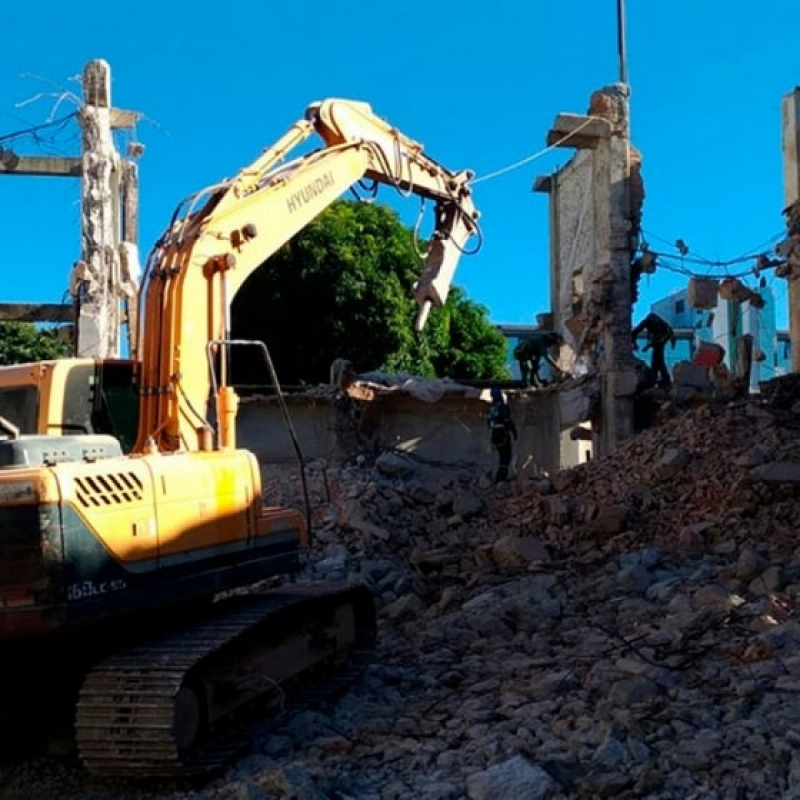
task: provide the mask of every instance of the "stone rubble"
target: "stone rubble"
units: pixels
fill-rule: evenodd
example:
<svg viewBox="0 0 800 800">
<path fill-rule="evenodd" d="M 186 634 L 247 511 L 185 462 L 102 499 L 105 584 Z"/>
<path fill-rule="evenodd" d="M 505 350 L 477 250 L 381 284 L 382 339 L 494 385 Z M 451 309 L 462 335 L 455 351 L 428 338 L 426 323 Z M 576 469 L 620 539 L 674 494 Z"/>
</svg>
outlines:
<svg viewBox="0 0 800 800">
<path fill-rule="evenodd" d="M 800 799 L 800 492 L 794 479 L 800 462 L 800 377 L 788 376 L 765 387 L 760 399 L 672 411 L 657 425 L 621 446 L 614 454 L 553 476 L 494 486 L 488 476 L 431 465 L 399 453 L 337 469 L 311 463 L 307 469 L 316 533 L 313 555 L 301 580 L 350 579 L 367 583 L 379 605 L 379 652 L 360 680 L 341 699 L 288 718 L 276 728 L 254 729 L 249 752 L 216 781 L 194 788 L 115 786 L 112 791 L 57 763 L 24 765 L 0 774 L 0 797 L 47 797 L 24 789 L 55 778 L 61 798 L 91 800 L 156 797 L 166 800 L 535 800 L 539 798 Z M 266 469 L 265 493 L 271 503 L 296 503 L 302 492 L 296 473 Z"/>
</svg>

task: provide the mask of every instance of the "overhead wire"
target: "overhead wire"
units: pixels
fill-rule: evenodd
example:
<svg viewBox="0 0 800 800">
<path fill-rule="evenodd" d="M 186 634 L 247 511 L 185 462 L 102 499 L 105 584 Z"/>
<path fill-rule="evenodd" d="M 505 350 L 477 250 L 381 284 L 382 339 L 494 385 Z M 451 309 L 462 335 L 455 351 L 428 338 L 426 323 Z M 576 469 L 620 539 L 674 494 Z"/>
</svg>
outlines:
<svg viewBox="0 0 800 800">
<path fill-rule="evenodd" d="M 10 141 L 27 136 L 31 136 L 36 140 L 39 132 L 46 129 L 53 128 L 63 129 L 70 120 L 77 118 L 78 112 L 76 111 L 52 121 L 33 126 L 14 132 L 8 134 L 0 135 L 0 142 Z"/>
<path fill-rule="evenodd" d="M 590 116 L 585 119 L 574 131 L 569 132 L 552 144 L 543 149 L 507 166 L 485 175 L 473 179 L 472 184 L 475 185 L 501 176 L 517 169 L 543 156 L 564 143 L 577 134 L 593 121 L 599 118 Z"/>
<path fill-rule="evenodd" d="M 780 232 L 774 235 L 757 247 L 737 257 L 726 260 L 710 260 L 698 255 L 693 256 L 680 254 L 678 255 L 662 253 L 652 250 L 648 246 L 647 250 L 655 255 L 664 256 L 678 257 L 684 262 L 702 265 L 708 268 L 724 269 L 768 254 L 768 248 L 784 237 L 785 233 Z M 657 240 L 674 247 L 675 243 L 644 229 L 641 232 L 648 238 Z"/>
<path fill-rule="evenodd" d="M 712 272 L 716 270 L 724 270 L 723 278 L 732 279 L 763 279 L 763 273 L 776 268 L 781 262 L 777 259 L 770 257 L 775 244 L 785 236 L 785 232 L 778 232 L 744 254 L 731 259 L 714 261 L 697 256 L 688 256 L 688 249 L 680 250 L 680 246 L 686 247 L 681 239 L 677 239 L 672 242 L 664 237 L 643 229 L 642 234 L 648 239 L 656 239 L 679 249 L 677 253 L 665 253 L 650 249 L 646 241 L 640 245 L 640 249 L 656 257 L 658 268 L 691 279 L 701 279 L 713 277 Z M 733 271 L 729 267 L 755 260 L 755 265 L 743 270 Z M 703 272 L 687 267 L 686 263 L 704 267 Z M 770 284 L 771 290 L 775 277 L 774 272 Z"/>
<path fill-rule="evenodd" d="M 650 250 L 649 252 L 658 257 L 658 267 L 690 277 L 699 278 L 705 278 L 712 277 L 707 273 L 702 273 L 691 269 L 683 265 L 683 258 L 680 265 L 678 265 L 664 259 L 676 259 L 680 257 L 669 254 Z M 749 269 L 736 272 L 726 271 L 724 277 L 733 278 L 744 278 L 749 276 L 753 276 L 768 269 L 774 268 L 775 264 L 770 264 L 762 267 L 753 267 Z M 752 256 L 747 259 L 748 261 L 757 256 Z"/>
<path fill-rule="evenodd" d="M 684 266 L 686 262 L 712 269 L 724 269 L 727 277 L 743 278 L 763 272 L 765 268 L 775 267 L 773 263 L 759 269 L 755 268 L 730 274 L 729 267 L 768 255 L 767 249 L 781 239 L 786 234 L 779 232 L 768 239 L 760 245 L 745 254 L 729 260 L 711 260 L 698 255 L 691 256 L 685 255 L 680 256 L 681 265 L 660 262 L 660 266 L 667 270 L 689 277 L 708 277 Z M 565 135 L 547 147 L 496 171 L 474 178 L 472 184 L 474 185 L 491 180 L 520 168 L 543 156 L 552 150 L 562 145 L 586 127 L 595 117 L 588 117 L 573 131 Z M 671 241 L 643 229 L 642 233 L 649 238 L 653 238 L 673 246 L 676 240 Z M 648 251 L 662 259 L 677 257 L 666 253 L 650 250 Z"/>
<path fill-rule="evenodd" d="M 685 254 L 680 256 L 681 264 L 664 263 L 664 259 L 678 257 L 670 254 L 649 250 L 661 259 L 660 266 L 669 271 L 689 277 L 708 277 L 685 267 L 685 262 L 711 269 L 724 269 L 729 277 L 746 277 L 764 271 L 755 268 L 732 274 L 727 268 L 768 254 L 765 249 L 772 245 L 786 234 L 779 232 L 753 250 L 735 258 L 726 260 L 712 260 L 696 254 L 691 256 Z M 589 116 L 573 130 L 546 147 L 528 156 L 485 175 L 474 178 L 471 183 L 475 185 L 497 178 L 523 167 L 567 142 L 598 117 Z M 40 143 L 39 133 L 44 130 L 53 129 L 61 130 L 79 114 L 75 111 L 54 120 L 22 129 L 8 134 L 0 135 L 0 142 L 14 141 L 25 136 L 30 136 Z M 413 192 L 413 184 L 406 190 L 402 190 L 402 149 L 397 138 L 395 144 L 395 169 L 392 169 L 382 151 L 376 154 L 382 162 L 387 175 L 392 176 L 394 187 L 403 197 Z M 196 206 L 199 198 L 226 186 L 224 182 L 195 193 L 181 204 L 187 215 Z M 369 189 L 360 181 L 359 186 L 370 194 L 370 198 L 360 197 L 352 186 L 351 190 L 359 200 L 368 202 L 377 195 L 377 181 Z M 472 250 L 460 249 L 463 254 L 474 254 L 482 248 L 483 236 L 480 226 L 475 223 L 479 243 Z M 655 239 L 669 245 L 675 245 L 671 241 L 643 228 L 642 232 L 648 239 Z M 415 226 L 415 236 L 418 232 L 420 220 L 418 216 Z M 172 223 L 180 213 L 177 208 Z M 424 212 L 424 200 L 419 211 Z M 409 162 L 409 177 L 411 180 L 411 166 Z"/>
</svg>

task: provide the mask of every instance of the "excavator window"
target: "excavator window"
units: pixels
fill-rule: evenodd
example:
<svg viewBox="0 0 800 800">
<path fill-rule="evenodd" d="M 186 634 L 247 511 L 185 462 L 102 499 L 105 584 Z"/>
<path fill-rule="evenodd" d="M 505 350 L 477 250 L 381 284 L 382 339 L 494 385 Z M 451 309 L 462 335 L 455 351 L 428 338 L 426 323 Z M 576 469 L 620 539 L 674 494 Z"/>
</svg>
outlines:
<svg viewBox="0 0 800 800">
<path fill-rule="evenodd" d="M 89 364 L 80 364 L 70 368 L 65 381 L 64 388 L 63 409 L 60 427 L 63 434 L 84 434 L 93 433 L 91 418 L 91 388 L 93 365 Z"/>
<path fill-rule="evenodd" d="M 32 385 L 28 386 L 0 387 L 0 416 L 4 417 L 10 421 L 19 428 L 21 433 L 37 433 L 37 423 L 39 400 L 39 392 L 38 387 Z"/>
<path fill-rule="evenodd" d="M 91 427 L 93 432 L 110 434 L 118 439 L 124 453 L 129 453 L 136 441 L 139 416 L 139 400 L 138 387 L 134 378 L 133 362 L 101 362 L 97 364 L 92 381 L 92 398 Z"/>
<path fill-rule="evenodd" d="M 135 443 L 138 420 L 138 391 L 133 379 L 133 363 L 126 361 L 101 361 L 96 363 L 75 365 L 69 371 L 65 380 L 62 418 L 58 426 L 65 434 L 94 434 L 99 433 L 112 435 L 119 441 L 123 452 L 128 453 Z"/>
</svg>

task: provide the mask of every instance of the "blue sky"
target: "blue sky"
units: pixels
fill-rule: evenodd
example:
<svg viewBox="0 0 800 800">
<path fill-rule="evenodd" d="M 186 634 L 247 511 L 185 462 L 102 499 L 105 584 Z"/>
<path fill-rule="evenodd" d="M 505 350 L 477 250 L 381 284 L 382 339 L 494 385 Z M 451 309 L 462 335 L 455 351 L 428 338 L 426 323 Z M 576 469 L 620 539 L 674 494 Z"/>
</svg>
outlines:
<svg viewBox="0 0 800 800">
<path fill-rule="evenodd" d="M 280 3 L 140 2 L 76 3 L 38 7 L 34 26 L 30 10 L 17 4 L 5 10 L 3 58 L 0 64 L 0 137 L 74 110 L 62 92 L 80 93 L 74 78 L 93 57 L 110 62 L 114 106 L 143 112 L 135 137 L 147 147 L 140 163 L 141 244 L 144 256 L 184 195 L 234 173 L 282 134 L 311 101 L 333 96 L 363 100 L 403 132 L 424 143 L 429 154 L 448 167 L 488 175 L 544 149 L 546 132 L 559 112 L 585 113 L 591 92 L 617 80 L 616 0 L 433 3 L 407 0 L 403 4 L 309 0 Z M 690 256 L 725 262 L 766 247 L 784 231 L 780 109 L 781 97 L 800 83 L 800 2 L 773 0 L 762 4 L 705 0 L 627 0 L 628 65 L 633 143 L 642 151 L 646 193 L 644 228 L 653 249 L 677 255 L 672 243 L 679 237 L 689 245 Z M 549 306 L 547 197 L 530 191 L 533 178 L 563 165 L 572 151 L 558 150 L 474 188 L 486 240 L 480 254 L 462 260 L 455 281 L 498 322 L 527 323 Z M 0 178 L 4 249 L 2 302 L 59 302 L 67 289 L 69 270 L 79 254 L 79 188 L 73 179 Z M 53 139 L 14 141 L 18 153 L 78 155 L 78 129 L 72 124 Z M 686 284 L 684 277 L 663 269 L 642 283 L 637 317 L 650 302 Z M 380 194 L 411 224 L 418 210 L 415 200 L 398 200 L 387 188 Z M 725 274 L 723 270 L 687 263 L 699 273 Z M 782 282 L 775 284 L 785 305 Z"/>
</svg>

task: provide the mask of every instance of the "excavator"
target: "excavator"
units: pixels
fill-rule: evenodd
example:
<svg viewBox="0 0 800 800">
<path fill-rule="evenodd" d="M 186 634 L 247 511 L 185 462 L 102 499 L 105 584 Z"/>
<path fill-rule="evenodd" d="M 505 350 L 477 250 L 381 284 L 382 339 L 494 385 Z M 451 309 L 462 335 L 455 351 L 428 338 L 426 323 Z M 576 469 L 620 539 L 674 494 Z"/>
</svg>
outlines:
<svg viewBox="0 0 800 800">
<path fill-rule="evenodd" d="M 3 368 L 0 386 L 0 671 L 13 666 L 43 687 L 65 673 L 74 679 L 74 738 L 81 761 L 95 775 L 137 777 L 196 775 L 221 764 L 229 752 L 224 733 L 246 709 L 306 677 L 345 667 L 372 647 L 377 619 L 370 592 L 363 586 L 298 581 L 310 543 L 309 525 L 301 510 L 270 505 L 263 495 L 259 462 L 235 441 L 238 396 L 229 379 L 232 350 L 257 344 L 230 339 L 230 301 L 251 273 L 348 189 L 388 186 L 435 203 L 435 225 L 414 292 L 419 308 L 416 326 L 420 331 L 431 309 L 445 302 L 460 256 L 479 229 L 467 171 L 449 172 L 363 102 L 330 99 L 312 104 L 286 134 L 234 177 L 198 192 L 181 203 L 147 259 L 140 303 L 136 353 L 128 360 L 69 359 Z M 288 154 L 315 133 L 323 140 L 316 149 L 287 161 Z"/>
</svg>

